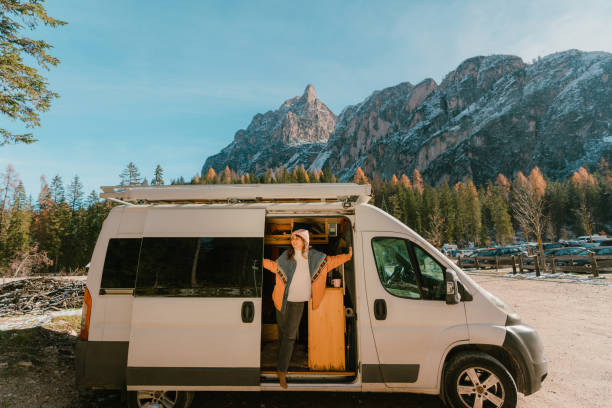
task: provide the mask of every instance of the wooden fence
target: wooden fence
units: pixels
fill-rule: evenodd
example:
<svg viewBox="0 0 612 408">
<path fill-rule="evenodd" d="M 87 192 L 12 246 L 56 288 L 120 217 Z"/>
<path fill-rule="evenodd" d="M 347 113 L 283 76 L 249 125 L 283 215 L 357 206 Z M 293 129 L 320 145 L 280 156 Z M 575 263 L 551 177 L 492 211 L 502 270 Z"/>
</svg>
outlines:
<svg viewBox="0 0 612 408">
<path fill-rule="evenodd" d="M 547 256 L 542 259 L 539 255 L 527 256 L 509 256 L 501 257 L 497 256 L 489 257 L 458 257 L 457 264 L 463 268 L 472 268 L 479 269 L 494 268 L 497 270 L 505 266 L 511 266 L 514 274 L 532 271 L 535 271 L 537 276 L 542 272 L 549 272 L 554 273 L 561 272 L 584 273 L 591 274 L 595 277 L 598 277 L 600 272 L 608 273 L 612 273 L 612 255 L 601 255 L 597 256 L 591 253 L 589 256 Z"/>
</svg>

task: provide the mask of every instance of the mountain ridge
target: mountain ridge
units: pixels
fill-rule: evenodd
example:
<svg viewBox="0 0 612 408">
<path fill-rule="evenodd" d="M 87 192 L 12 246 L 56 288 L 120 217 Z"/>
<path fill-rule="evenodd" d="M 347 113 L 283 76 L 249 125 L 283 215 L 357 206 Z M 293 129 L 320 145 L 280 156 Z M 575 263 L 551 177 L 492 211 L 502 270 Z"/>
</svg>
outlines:
<svg viewBox="0 0 612 408">
<path fill-rule="evenodd" d="M 359 166 L 369 175 L 377 173 L 387 180 L 394 174 L 410 174 L 417 168 L 429 183 L 454 182 L 470 178 L 481 184 L 501 173 L 512 175 L 539 166 L 544 173 L 554 178 L 566 177 L 581 166 L 596 164 L 600 157 L 612 158 L 612 54 L 604 52 L 588 52 L 569 50 L 548 55 L 531 64 L 513 55 L 476 56 L 464 60 L 438 84 L 429 77 L 415 85 L 405 82 L 373 92 L 361 102 L 345 107 L 337 117 L 317 97 L 313 86 L 308 84 L 303 95 L 286 100 L 278 110 L 256 115 L 247 129 L 237 131 L 234 141 L 220 152 L 205 161 L 202 172 L 211 167 L 218 171 L 227 166 L 240 172 L 260 174 L 268 168 L 304 166 L 311 169 L 327 167 L 343 181 L 350 180 Z M 255 127 L 264 117 L 268 120 L 264 126 Z"/>
</svg>

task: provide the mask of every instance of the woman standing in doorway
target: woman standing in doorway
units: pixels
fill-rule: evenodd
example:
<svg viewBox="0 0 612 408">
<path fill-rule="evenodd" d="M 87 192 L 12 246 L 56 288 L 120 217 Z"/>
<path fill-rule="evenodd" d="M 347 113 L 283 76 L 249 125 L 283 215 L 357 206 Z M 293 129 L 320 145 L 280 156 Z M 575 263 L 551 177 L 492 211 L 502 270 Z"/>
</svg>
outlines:
<svg viewBox="0 0 612 408">
<path fill-rule="evenodd" d="M 263 267 L 276 274 L 276 281 L 272 297 L 275 305 L 279 336 L 279 349 L 277 365 L 277 371 L 281 387 L 287 388 L 286 376 L 305 302 L 311 299 L 313 310 L 318 307 L 325 293 L 325 286 L 327 273 L 351 259 L 352 255 L 352 247 L 349 247 L 349 253 L 335 256 L 329 256 L 314 249 L 309 249 L 309 232 L 303 228 L 293 232 L 291 236 L 291 247 L 282 253 L 280 257 L 275 261 L 263 259 Z"/>
</svg>

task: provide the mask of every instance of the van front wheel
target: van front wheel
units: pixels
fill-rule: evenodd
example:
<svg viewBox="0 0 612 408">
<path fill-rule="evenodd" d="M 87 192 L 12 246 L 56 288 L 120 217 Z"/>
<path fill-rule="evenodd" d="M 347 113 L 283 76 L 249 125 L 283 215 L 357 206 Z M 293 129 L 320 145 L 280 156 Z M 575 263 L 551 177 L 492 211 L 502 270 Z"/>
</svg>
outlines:
<svg viewBox="0 0 612 408">
<path fill-rule="evenodd" d="M 452 408 L 515 408 L 517 403 L 517 388 L 514 380 L 506 368 L 495 358 L 483 353 L 470 352 L 460 354 L 451 361 L 447 367 L 444 383 L 446 400 Z"/>
<path fill-rule="evenodd" d="M 180 391 L 130 391 L 128 394 L 128 408 L 188 408 L 190 407 L 195 394 L 194 392 Z"/>
</svg>

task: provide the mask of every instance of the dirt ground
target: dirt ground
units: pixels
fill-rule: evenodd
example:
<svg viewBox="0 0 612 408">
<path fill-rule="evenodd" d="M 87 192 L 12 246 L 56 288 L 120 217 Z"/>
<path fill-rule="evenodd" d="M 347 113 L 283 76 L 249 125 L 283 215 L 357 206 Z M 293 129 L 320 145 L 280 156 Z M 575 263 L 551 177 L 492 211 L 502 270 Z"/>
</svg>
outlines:
<svg viewBox="0 0 612 408">
<path fill-rule="evenodd" d="M 563 408 L 589 407 L 600 408 L 612 408 L 612 321 L 610 314 L 612 303 L 612 286 L 542 280 L 524 280 L 501 277 L 492 273 L 471 275 L 479 284 L 508 302 L 521 316 L 524 322 L 536 328 L 542 337 L 549 362 L 549 375 L 540 391 L 528 397 L 520 396 L 518 406 L 522 408 L 548 407 Z M 0 330 L 0 408 L 43 406 L 53 408 L 104 407 L 123 407 L 119 393 L 98 391 L 79 394 L 75 389 L 73 349 L 79 324 L 79 316 L 57 316 L 38 328 Z M 437 397 L 416 395 L 392 394 L 295 393 L 291 392 L 231 393 L 198 393 L 192 407 L 289 407 L 293 408 L 320 407 L 340 408 L 349 407 L 409 407 L 439 408 L 443 406 Z"/>
<path fill-rule="evenodd" d="M 546 356 L 549 362 L 549 374 L 540 391 L 527 397 L 519 396 L 519 407 L 526 408 L 545 407 L 568 408 L 582 407 L 597 408 L 612 408 L 612 286 L 598 286 L 587 284 L 533 280 L 520 280 L 483 275 L 471 275 L 481 286 L 503 299 L 519 313 L 523 321 L 537 329 L 544 344 Z"/>
</svg>

